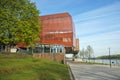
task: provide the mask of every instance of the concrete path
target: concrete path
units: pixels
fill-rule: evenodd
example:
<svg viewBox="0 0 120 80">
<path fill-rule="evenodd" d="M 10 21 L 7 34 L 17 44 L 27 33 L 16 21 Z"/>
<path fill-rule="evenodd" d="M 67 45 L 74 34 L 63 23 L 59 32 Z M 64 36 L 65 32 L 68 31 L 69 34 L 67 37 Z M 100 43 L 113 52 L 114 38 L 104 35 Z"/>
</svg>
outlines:
<svg viewBox="0 0 120 80">
<path fill-rule="evenodd" d="M 75 78 L 75 80 L 120 80 L 120 67 L 114 67 L 110 68 L 109 66 L 105 65 L 91 65 L 79 63 L 72 62 L 68 62 L 69 65 Z"/>
</svg>

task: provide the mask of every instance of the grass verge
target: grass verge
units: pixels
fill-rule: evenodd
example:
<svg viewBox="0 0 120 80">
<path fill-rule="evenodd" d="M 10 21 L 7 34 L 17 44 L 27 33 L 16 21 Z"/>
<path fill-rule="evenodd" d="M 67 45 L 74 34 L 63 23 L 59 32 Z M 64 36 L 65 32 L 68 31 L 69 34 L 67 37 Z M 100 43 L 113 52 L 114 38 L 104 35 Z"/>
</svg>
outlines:
<svg viewBox="0 0 120 80">
<path fill-rule="evenodd" d="M 92 62 L 80 62 L 80 63 L 84 64 L 88 64 L 95 65 L 93 64 L 104 65 L 109 65 L 107 64 L 100 63 Z"/>
<path fill-rule="evenodd" d="M 0 54 L 0 80 L 70 80 L 70 78 L 68 70 L 67 65 L 56 62 L 45 60 L 33 58 L 32 56 L 24 54 Z"/>
</svg>

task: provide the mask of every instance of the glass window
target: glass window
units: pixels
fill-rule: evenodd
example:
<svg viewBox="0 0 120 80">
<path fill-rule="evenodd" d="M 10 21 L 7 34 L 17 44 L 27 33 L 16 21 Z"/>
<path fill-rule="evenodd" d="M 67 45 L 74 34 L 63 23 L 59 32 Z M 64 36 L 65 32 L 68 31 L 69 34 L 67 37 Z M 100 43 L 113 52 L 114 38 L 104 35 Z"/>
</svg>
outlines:
<svg viewBox="0 0 120 80">
<path fill-rule="evenodd" d="M 62 53 L 64 49 L 64 46 L 60 45 L 39 45 L 35 47 L 34 52 L 35 53 Z"/>
<path fill-rule="evenodd" d="M 36 49 L 32 50 L 36 53 L 42 53 L 43 52 L 43 48 L 42 45 L 40 45 L 34 48 Z"/>
<path fill-rule="evenodd" d="M 44 53 L 50 53 L 50 45 L 44 45 Z"/>
</svg>

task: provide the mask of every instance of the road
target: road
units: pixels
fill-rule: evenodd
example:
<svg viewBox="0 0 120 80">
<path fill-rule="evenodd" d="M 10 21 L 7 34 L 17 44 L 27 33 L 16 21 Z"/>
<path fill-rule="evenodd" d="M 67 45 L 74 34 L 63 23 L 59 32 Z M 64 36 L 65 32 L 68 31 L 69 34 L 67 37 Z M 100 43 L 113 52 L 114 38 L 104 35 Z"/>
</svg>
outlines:
<svg viewBox="0 0 120 80">
<path fill-rule="evenodd" d="M 80 63 L 68 62 L 69 65 L 72 71 L 75 78 L 75 80 L 120 80 L 120 67 L 113 67 L 111 68 L 107 65 L 94 65 L 96 64 L 93 65 Z"/>
</svg>

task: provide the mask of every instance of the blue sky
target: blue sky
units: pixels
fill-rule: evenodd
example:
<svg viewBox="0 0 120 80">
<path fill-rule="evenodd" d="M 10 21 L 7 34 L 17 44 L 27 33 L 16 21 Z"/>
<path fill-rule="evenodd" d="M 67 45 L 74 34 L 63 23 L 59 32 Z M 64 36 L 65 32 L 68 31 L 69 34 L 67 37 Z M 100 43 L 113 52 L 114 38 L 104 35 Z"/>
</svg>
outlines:
<svg viewBox="0 0 120 80">
<path fill-rule="evenodd" d="M 111 50 L 111 54 L 120 54 L 120 0 L 63 0 L 32 0 L 30 1 L 35 2 L 37 7 L 40 11 L 40 16 L 45 15 L 59 13 L 68 12 L 71 14 L 73 21 L 75 25 L 76 32 L 76 36 L 80 39 L 80 49 L 85 48 L 86 48 L 87 45 L 91 45 L 93 47 L 95 56 L 107 55 L 108 53 L 108 49 L 110 46 Z"/>
</svg>

